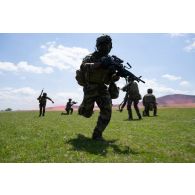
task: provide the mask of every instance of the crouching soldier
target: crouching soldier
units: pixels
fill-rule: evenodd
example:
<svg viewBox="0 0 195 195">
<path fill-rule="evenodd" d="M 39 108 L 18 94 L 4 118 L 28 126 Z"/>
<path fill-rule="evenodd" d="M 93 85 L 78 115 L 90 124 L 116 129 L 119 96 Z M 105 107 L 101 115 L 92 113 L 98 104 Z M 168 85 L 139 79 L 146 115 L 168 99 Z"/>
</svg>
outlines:
<svg viewBox="0 0 195 195">
<path fill-rule="evenodd" d="M 78 102 L 72 101 L 72 99 L 70 98 L 66 105 L 65 109 L 66 111 L 66 113 L 62 112 L 61 115 L 68 115 L 73 113 L 73 109 L 72 106 Z"/>
<path fill-rule="evenodd" d="M 148 89 L 147 92 L 147 93 L 143 98 L 143 104 L 145 108 L 143 112 L 143 116 L 149 116 L 149 111 L 153 111 L 153 116 L 157 116 L 157 107 L 156 98 L 153 94 L 152 95 L 153 91 L 152 89 Z"/>
</svg>

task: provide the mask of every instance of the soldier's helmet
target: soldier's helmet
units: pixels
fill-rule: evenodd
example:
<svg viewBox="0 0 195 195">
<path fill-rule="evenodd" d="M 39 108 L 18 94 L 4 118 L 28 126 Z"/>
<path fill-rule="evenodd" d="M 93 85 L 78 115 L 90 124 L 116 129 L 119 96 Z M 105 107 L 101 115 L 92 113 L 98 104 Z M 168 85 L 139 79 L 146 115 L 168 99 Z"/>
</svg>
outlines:
<svg viewBox="0 0 195 195">
<path fill-rule="evenodd" d="M 148 94 L 152 94 L 153 92 L 153 91 L 150 87 L 147 91 Z"/>
<path fill-rule="evenodd" d="M 70 101 L 73 99 L 69 98 L 69 102 Z"/>
<path fill-rule="evenodd" d="M 110 36 L 108 35 L 102 34 L 104 35 L 102 35 L 96 39 L 96 45 L 97 49 L 101 44 L 107 43 L 107 44 L 111 43 L 112 45 L 112 40 Z"/>
<path fill-rule="evenodd" d="M 43 93 L 43 96 L 46 97 L 47 95 L 47 93 Z"/>
</svg>

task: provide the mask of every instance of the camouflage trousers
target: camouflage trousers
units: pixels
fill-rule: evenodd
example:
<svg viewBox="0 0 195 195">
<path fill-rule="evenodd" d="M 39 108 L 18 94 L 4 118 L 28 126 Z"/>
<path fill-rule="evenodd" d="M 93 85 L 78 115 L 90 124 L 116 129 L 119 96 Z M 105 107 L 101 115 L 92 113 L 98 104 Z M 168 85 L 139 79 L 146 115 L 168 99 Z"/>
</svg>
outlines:
<svg viewBox="0 0 195 195">
<path fill-rule="evenodd" d="M 39 116 L 44 116 L 45 114 L 45 112 L 46 104 L 39 104 Z"/>
<path fill-rule="evenodd" d="M 145 116 L 149 116 L 149 114 L 150 116 L 149 111 L 153 111 L 153 115 L 156 116 L 157 114 L 157 107 L 156 103 L 146 103 L 145 106 L 144 112 Z"/>
<path fill-rule="evenodd" d="M 98 132 L 101 134 L 105 129 L 110 121 L 111 117 L 112 109 L 112 103 L 111 98 L 106 85 L 101 85 L 93 84 L 91 85 L 86 86 L 88 87 L 84 87 L 84 97 L 82 102 L 80 106 L 78 111 L 80 115 L 81 115 L 88 118 L 92 116 L 95 102 L 96 102 L 98 106 L 100 109 L 100 111 L 98 119 L 94 132 Z"/>
<path fill-rule="evenodd" d="M 68 115 L 73 113 L 73 108 L 67 108 L 65 109 L 66 111 L 67 116 Z"/>
<path fill-rule="evenodd" d="M 141 116 L 138 106 L 139 100 L 128 99 L 127 104 L 127 108 L 130 121 L 132 119 L 133 119 L 132 110 L 131 107 L 133 102 L 134 108 L 139 119 L 141 118 Z"/>
</svg>

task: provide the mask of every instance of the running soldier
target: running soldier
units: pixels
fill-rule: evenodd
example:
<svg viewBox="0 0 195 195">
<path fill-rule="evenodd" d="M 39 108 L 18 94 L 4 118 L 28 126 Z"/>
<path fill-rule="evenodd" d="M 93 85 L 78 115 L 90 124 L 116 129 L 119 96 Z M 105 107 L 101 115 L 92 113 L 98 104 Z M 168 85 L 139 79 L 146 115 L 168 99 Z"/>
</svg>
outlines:
<svg viewBox="0 0 195 195">
<path fill-rule="evenodd" d="M 96 46 L 97 50 L 84 58 L 79 70 L 77 70 L 76 74 L 76 78 L 79 84 L 83 86 L 84 96 L 83 100 L 79 108 L 78 113 L 83 116 L 88 118 L 92 116 L 95 101 L 100 109 L 98 120 L 96 126 L 93 131 L 92 138 L 94 140 L 103 140 L 102 134 L 105 129 L 109 123 L 111 118 L 112 108 L 112 101 L 111 96 L 112 90 L 109 90 L 107 85 L 111 84 L 113 86 L 109 89 L 117 89 L 117 87 L 114 87 L 115 83 L 120 77 L 115 75 L 115 71 L 108 68 L 111 62 L 109 60 L 109 54 L 112 48 L 112 40 L 110 36 L 106 35 L 101 35 L 103 36 L 98 37 L 96 41 Z"/>
</svg>

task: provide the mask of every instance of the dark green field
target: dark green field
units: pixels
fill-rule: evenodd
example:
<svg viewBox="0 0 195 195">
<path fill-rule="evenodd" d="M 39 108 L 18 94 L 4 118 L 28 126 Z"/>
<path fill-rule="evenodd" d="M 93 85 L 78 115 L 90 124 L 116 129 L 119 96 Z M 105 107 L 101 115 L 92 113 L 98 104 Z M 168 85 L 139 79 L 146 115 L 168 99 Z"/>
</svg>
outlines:
<svg viewBox="0 0 195 195">
<path fill-rule="evenodd" d="M 0 162 L 78 162 L 118 162 L 122 163 L 135 162 L 139 162 L 143 163 L 150 162 L 195 162 L 195 109 L 191 108 L 165 108 L 159 109 L 159 117 L 149 117 L 142 120 L 127 121 L 127 110 L 122 113 L 115 111 L 113 112 L 112 119 L 104 134 L 105 142 L 94 141 L 90 139 L 92 131 L 96 123 L 98 115 L 98 110 L 90 119 L 86 119 L 80 116 L 75 112 L 72 116 L 61 116 L 59 112 L 47 112 L 45 118 L 38 118 L 38 112 L 0 112 Z"/>
</svg>

